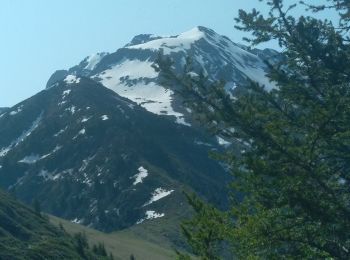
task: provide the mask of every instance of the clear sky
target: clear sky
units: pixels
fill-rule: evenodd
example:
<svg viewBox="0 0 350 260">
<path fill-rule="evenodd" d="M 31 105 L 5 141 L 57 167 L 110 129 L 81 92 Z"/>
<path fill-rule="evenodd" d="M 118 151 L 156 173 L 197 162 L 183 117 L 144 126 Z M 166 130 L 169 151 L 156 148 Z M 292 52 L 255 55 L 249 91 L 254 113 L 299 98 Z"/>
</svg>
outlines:
<svg viewBox="0 0 350 260">
<path fill-rule="evenodd" d="M 242 34 L 234 29 L 234 19 L 237 15 L 239 9 L 263 8 L 261 3 L 257 0 L 115 0 L 0 0 L 0 49 L 1 53 L 0 64 L 0 106 L 12 106 L 45 88 L 46 83 L 51 74 L 58 69 L 66 69 L 78 63 L 85 57 L 93 53 L 105 51 L 112 52 L 129 42 L 133 36 L 143 33 L 149 33 L 161 35 L 175 35 L 199 25 L 203 25 L 231 38 L 234 42 L 241 42 Z"/>
</svg>

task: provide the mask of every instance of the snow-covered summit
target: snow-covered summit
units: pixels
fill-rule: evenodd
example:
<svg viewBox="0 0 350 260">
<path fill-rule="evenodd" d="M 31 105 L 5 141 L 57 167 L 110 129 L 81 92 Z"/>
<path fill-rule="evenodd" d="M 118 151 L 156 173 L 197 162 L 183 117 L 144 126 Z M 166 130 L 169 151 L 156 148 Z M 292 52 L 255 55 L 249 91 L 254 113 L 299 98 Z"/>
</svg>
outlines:
<svg viewBox="0 0 350 260">
<path fill-rule="evenodd" d="M 129 43 L 124 46 L 125 47 L 141 44 L 154 40 L 163 38 L 162 36 L 158 36 L 153 34 L 141 34 L 136 36 L 135 36 Z"/>
<path fill-rule="evenodd" d="M 176 52 L 180 50 L 190 49 L 191 45 L 195 42 L 205 37 L 205 33 L 199 28 L 203 27 L 195 27 L 195 28 L 180 34 L 176 36 L 171 36 L 159 38 L 143 43 L 138 44 L 129 46 L 126 48 L 135 49 L 145 49 L 158 50 L 162 48 L 164 50 L 164 54 L 169 54 L 172 52 Z"/>
<path fill-rule="evenodd" d="M 181 97 L 175 95 L 175 89 L 164 88 L 162 81 L 159 77 L 159 73 L 154 70 L 153 66 L 160 50 L 174 61 L 174 69 L 179 73 L 183 72 L 187 57 L 191 58 L 193 70 L 190 75 L 196 75 L 202 72 L 212 81 L 221 80 L 227 82 L 229 90 L 233 92 L 249 84 L 251 80 L 258 82 L 268 90 L 275 87 L 266 76 L 268 68 L 263 60 L 275 60 L 279 53 L 269 50 L 251 50 L 247 47 L 233 42 L 228 37 L 223 36 L 208 28 L 202 26 L 198 26 L 175 36 L 159 36 L 148 34 L 143 34 L 136 36 L 127 44 L 113 53 L 101 53 L 87 57 L 79 64 L 66 71 L 59 71 L 50 78 L 48 85 L 52 85 L 54 81 L 70 74 L 87 77 L 99 82 L 120 95 L 135 102 L 150 112 L 158 115 L 172 117 L 175 122 L 186 125 L 191 125 L 190 113 L 182 104 Z"/>
</svg>

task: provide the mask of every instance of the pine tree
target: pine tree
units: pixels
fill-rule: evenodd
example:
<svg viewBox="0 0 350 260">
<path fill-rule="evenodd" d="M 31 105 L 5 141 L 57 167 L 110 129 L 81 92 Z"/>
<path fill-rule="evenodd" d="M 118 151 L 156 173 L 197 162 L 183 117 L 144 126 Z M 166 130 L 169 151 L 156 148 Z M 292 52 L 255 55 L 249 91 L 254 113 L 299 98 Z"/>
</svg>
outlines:
<svg viewBox="0 0 350 260">
<path fill-rule="evenodd" d="M 235 143 L 235 150 L 231 149 L 217 157 L 228 165 L 234 177 L 232 185 L 233 195 L 230 211 L 221 214 L 213 208 L 204 218 L 202 210 L 197 210 L 194 219 L 183 226 L 184 232 L 195 252 L 204 259 L 213 259 L 220 256 L 213 250 L 214 255 L 208 256 L 208 246 L 225 239 L 230 245 L 232 251 L 237 258 L 248 259 L 350 259 L 350 175 L 350 40 L 349 36 L 350 22 L 350 6 L 348 0 L 338 0 L 320 1 L 320 6 L 312 6 L 301 3 L 285 7 L 282 0 L 264 0 L 272 8 L 267 18 L 254 9 L 251 13 L 241 10 L 236 20 L 238 29 L 252 33 L 252 38 L 246 39 L 253 45 L 274 40 L 278 42 L 283 51 L 283 59 L 277 64 L 266 61 L 270 69 L 268 75 L 277 87 L 270 91 L 253 81 L 239 97 L 233 98 L 225 92 L 223 82 L 209 83 L 204 76 L 194 79 L 186 73 L 178 75 L 173 72 L 169 59 L 161 57 L 158 61 L 158 67 L 168 84 L 182 85 L 181 93 L 200 121 L 216 134 L 220 134 Z M 327 9 L 335 9 L 339 14 L 339 26 L 335 27 L 331 21 L 317 19 L 311 16 L 292 17 L 289 12 L 300 5 L 312 11 L 317 12 Z M 211 223 L 221 231 L 219 236 L 210 236 L 211 241 L 206 241 L 212 229 L 195 228 Z M 195 209 L 204 203 L 192 200 Z M 214 211 L 217 217 L 211 218 Z"/>
<path fill-rule="evenodd" d="M 86 249 L 89 249 L 89 246 L 86 234 L 84 232 L 81 232 L 74 234 L 74 241 L 75 239 L 77 249 L 79 254 L 83 257 L 87 256 L 86 255 Z"/>
<path fill-rule="evenodd" d="M 104 243 L 100 242 L 96 245 L 96 244 L 93 245 L 93 249 L 92 250 L 96 255 L 103 256 L 107 256 L 107 251 L 106 251 Z"/>
<path fill-rule="evenodd" d="M 228 224 L 222 214 L 218 210 L 211 206 L 204 203 L 200 200 L 193 194 L 185 194 L 189 203 L 192 207 L 196 213 L 193 219 L 184 222 L 181 226 L 182 232 L 189 244 L 193 250 L 197 255 L 201 255 L 204 259 L 208 260 L 212 260 L 219 259 L 218 255 L 220 254 L 221 249 L 221 245 L 220 243 L 224 240 L 225 224 Z M 184 255 L 179 252 L 177 252 L 180 259 L 188 259 L 188 256 Z"/>
</svg>

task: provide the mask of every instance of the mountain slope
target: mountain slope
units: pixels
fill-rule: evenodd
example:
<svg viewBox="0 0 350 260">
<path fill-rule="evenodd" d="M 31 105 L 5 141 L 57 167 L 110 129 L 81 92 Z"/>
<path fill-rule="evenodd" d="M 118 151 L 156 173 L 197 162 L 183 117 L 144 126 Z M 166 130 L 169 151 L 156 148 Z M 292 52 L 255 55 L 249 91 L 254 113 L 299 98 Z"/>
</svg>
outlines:
<svg viewBox="0 0 350 260">
<path fill-rule="evenodd" d="M 136 225 L 141 225 L 153 219 L 161 219 L 170 223 L 189 213 L 182 191 L 195 191 L 203 197 L 219 206 L 225 205 L 225 184 L 230 177 L 217 162 L 207 158 L 210 149 L 220 149 L 215 140 L 206 136 L 198 130 L 172 122 L 149 112 L 132 102 L 119 96 L 91 79 L 69 75 L 66 79 L 15 106 L 0 117 L 0 185 L 14 193 L 19 199 L 29 202 L 37 198 L 46 212 L 105 231 L 112 231 Z"/>
<path fill-rule="evenodd" d="M 80 233 L 86 234 L 91 246 L 95 244 L 103 243 L 107 251 L 112 253 L 115 259 L 128 259 L 132 254 L 137 259 L 144 259 L 161 260 L 174 259 L 176 254 L 173 249 L 161 243 L 152 243 L 141 239 L 128 230 L 126 230 L 110 233 L 105 233 L 74 223 L 52 216 L 50 216 L 50 221 L 57 226 L 62 225 L 66 231 L 71 234 Z"/>
<path fill-rule="evenodd" d="M 76 243 L 71 236 L 49 223 L 47 219 L 39 215 L 33 210 L 14 199 L 4 192 L 0 191 L 0 259 L 10 259 L 14 260 L 25 259 L 108 259 L 96 256 L 86 250 L 83 255 L 79 251 Z"/>
<path fill-rule="evenodd" d="M 227 83 L 226 90 L 234 92 L 237 86 L 242 87 L 248 84 L 250 80 L 258 81 L 269 89 L 275 87 L 265 76 L 267 69 L 264 60 L 276 60 L 279 56 L 278 52 L 270 49 L 262 50 L 250 50 L 244 46 L 233 43 L 229 38 L 222 36 L 207 28 L 199 26 L 176 36 L 163 37 L 145 34 L 136 36 L 133 40 L 124 47 L 111 54 L 103 53 L 92 55 L 86 58 L 78 65 L 73 67 L 66 71 L 59 71 L 53 74 L 47 85 L 51 86 L 58 79 L 62 79 L 69 74 L 80 75 L 89 77 L 109 88 L 119 94 L 139 104 L 149 111 L 158 115 L 167 115 L 174 118 L 177 123 L 189 125 L 192 121 L 190 116 L 191 112 L 183 106 L 181 97 L 175 95 L 175 89 L 165 89 L 162 85 L 157 73 L 152 66 L 157 57 L 159 52 L 169 56 L 174 62 L 174 69 L 179 73 L 183 72 L 187 58 L 191 57 L 192 70 L 191 75 L 195 76 L 202 72 L 211 80 L 223 80 Z"/>
</svg>

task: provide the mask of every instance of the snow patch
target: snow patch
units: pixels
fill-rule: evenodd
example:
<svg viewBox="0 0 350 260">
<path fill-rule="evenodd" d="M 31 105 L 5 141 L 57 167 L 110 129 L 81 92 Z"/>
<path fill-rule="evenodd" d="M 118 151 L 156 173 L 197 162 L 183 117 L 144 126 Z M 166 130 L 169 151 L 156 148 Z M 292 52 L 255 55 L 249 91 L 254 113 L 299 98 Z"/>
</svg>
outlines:
<svg viewBox="0 0 350 260">
<path fill-rule="evenodd" d="M 203 145 L 204 146 L 211 147 L 213 146 L 209 143 L 204 142 L 196 140 L 194 143 L 198 145 Z"/>
<path fill-rule="evenodd" d="M 89 186 L 90 187 L 93 185 L 92 180 L 88 177 L 87 173 L 83 173 L 84 180 L 81 182 Z M 101 185 L 103 182 L 100 182 Z"/>
<path fill-rule="evenodd" d="M 169 195 L 173 192 L 174 192 L 174 190 L 170 190 L 168 191 L 164 189 L 160 188 L 157 188 L 152 194 L 152 196 L 150 200 L 142 206 L 146 206 L 152 204 L 152 203 L 161 199 Z"/>
<path fill-rule="evenodd" d="M 10 150 L 18 145 L 22 142 L 29 136 L 31 135 L 34 130 L 38 127 L 42 118 L 42 114 L 44 113 L 42 113 L 38 116 L 37 120 L 36 118 L 30 127 L 30 128 L 24 131 L 18 138 L 11 142 L 9 146 L 5 147 L 0 149 L 0 157 L 2 157 L 6 155 Z"/>
<path fill-rule="evenodd" d="M 134 178 L 136 180 L 133 183 L 133 185 L 137 185 L 138 183 L 142 183 L 144 178 L 146 178 L 148 175 L 148 170 L 146 169 L 142 166 L 141 165 L 138 169 L 139 172 L 137 174 L 130 178 Z"/>
<path fill-rule="evenodd" d="M 184 116 L 180 116 L 176 117 L 176 118 L 175 122 L 179 124 L 181 124 L 187 126 L 191 126 L 191 124 L 186 122 L 184 118 Z"/>
<path fill-rule="evenodd" d="M 44 178 L 45 181 L 52 180 L 54 179 L 55 173 L 56 172 L 48 172 L 47 170 L 43 169 L 39 172 L 38 176 Z"/>
<path fill-rule="evenodd" d="M 54 137 L 57 137 L 63 133 L 68 129 L 68 127 L 64 127 L 66 128 L 59 130 L 55 135 L 54 133 Z"/>
<path fill-rule="evenodd" d="M 80 78 L 74 75 L 67 75 L 65 79 L 64 80 L 65 83 L 68 84 L 76 84 L 80 83 Z"/>
<path fill-rule="evenodd" d="M 71 106 L 71 107 L 64 109 L 67 111 L 68 111 L 73 115 L 76 111 L 76 107 L 75 106 Z"/>
<path fill-rule="evenodd" d="M 91 117 L 83 117 L 81 121 L 81 123 L 87 122 L 90 118 L 91 120 Z"/>
<path fill-rule="evenodd" d="M 39 155 L 35 155 L 31 154 L 33 155 L 26 156 L 22 159 L 19 161 L 18 161 L 19 163 L 32 164 L 36 163 L 40 158 L 40 156 Z"/>
<path fill-rule="evenodd" d="M 64 100 L 60 102 L 59 101 L 58 106 L 62 106 L 66 103 L 68 102 Z"/>
<path fill-rule="evenodd" d="M 109 119 L 110 118 L 106 115 L 102 115 L 104 116 L 101 116 L 101 119 L 104 121 Z"/>
<path fill-rule="evenodd" d="M 96 155 L 92 156 L 91 156 L 87 158 L 82 161 L 82 164 L 78 171 L 81 172 L 85 171 L 85 170 L 88 166 L 91 160 L 92 161 L 95 157 Z"/>
<path fill-rule="evenodd" d="M 62 97 L 64 98 L 71 93 L 71 90 L 69 89 L 64 91 L 63 90 Z"/>
<path fill-rule="evenodd" d="M 109 53 L 97 53 L 92 55 L 91 55 L 86 58 L 87 65 L 86 65 L 84 69 L 93 71 L 97 65 L 102 59 L 104 57 Z"/>
<path fill-rule="evenodd" d="M 226 141 L 226 140 L 219 136 L 216 136 L 217 141 L 219 145 L 224 146 L 226 147 L 231 145 L 231 142 Z"/>
<path fill-rule="evenodd" d="M 83 135 L 87 132 L 86 131 L 84 127 L 83 129 L 80 130 L 77 135 L 73 137 L 73 140 L 75 140 L 78 136 Z"/>
<path fill-rule="evenodd" d="M 9 115 L 11 115 L 12 116 L 17 114 L 21 112 L 23 107 L 24 106 L 21 106 L 17 107 L 17 109 L 10 112 L 9 111 Z"/>
<path fill-rule="evenodd" d="M 70 221 L 73 223 L 78 224 L 79 224 L 83 223 L 84 219 L 80 219 L 76 218 Z"/>
<path fill-rule="evenodd" d="M 137 221 L 136 224 L 140 224 L 146 220 L 149 220 L 163 217 L 166 215 L 163 213 L 158 213 L 152 210 L 147 210 L 145 214 L 145 218 L 143 218 Z"/>
<path fill-rule="evenodd" d="M 44 159 L 50 156 L 62 148 L 62 146 L 57 145 L 52 151 L 47 154 L 46 154 L 42 156 L 41 156 L 39 160 Z"/>
</svg>

